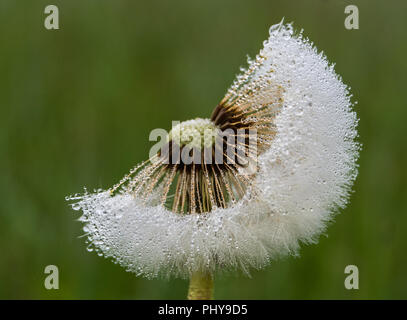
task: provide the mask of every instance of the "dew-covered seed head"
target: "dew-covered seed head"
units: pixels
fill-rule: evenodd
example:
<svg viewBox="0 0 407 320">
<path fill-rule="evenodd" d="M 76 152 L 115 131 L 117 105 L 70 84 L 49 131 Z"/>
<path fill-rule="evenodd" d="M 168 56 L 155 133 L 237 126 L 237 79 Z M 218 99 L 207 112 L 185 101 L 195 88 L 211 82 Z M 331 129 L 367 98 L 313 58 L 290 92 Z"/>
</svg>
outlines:
<svg viewBox="0 0 407 320">
<path fill-rule="evenodd" d="M 357 175 L 357 162 L 360 146 L 357 140 L 357 115 L 353 110 L 350 92 L 327 59 L 301 32 L 294 32 L 293 26 L 281 23 L 271 28 L 269 38 L 260 52 L 241 73 L 213 112 L 210 119 L 197 119 L 183 122 L 173 128 L 168 136 L 166 153 L 157 154 L 158 161 L 147 160 L 134 168 L 118 184 L 108 191 L 98 190 L 69 198 L 77 203 L 73 207 L 84 212 L 80 219 L 85 225 L 85 229 L 91 249 L 117 262 L 131 272 L 149 277 L 174 275 L 187 278 L 196 271 L 214 272 L 218 269 L 240 269 L 247 273 L 250 268 L 263 268 L 271 260 L 286 254 L 296 254 L 301 243 L 314 243 L 340 208 L 345 207 L 354 181 Z M 249 139 L 245 136 L 240 142 L 245 154 L 256 160 L 256 172 L 252 174 L 237 161 L 218 164 L 172 161 L 176 142 L 180 146 L 178 154 L 190 144 L 199 150 L 215 149 L 218 145 L 212 134 L 229 130 L 237 137 L 240 129 L 256 129 L 255 152 L 248 145 Z"/>
</svg>

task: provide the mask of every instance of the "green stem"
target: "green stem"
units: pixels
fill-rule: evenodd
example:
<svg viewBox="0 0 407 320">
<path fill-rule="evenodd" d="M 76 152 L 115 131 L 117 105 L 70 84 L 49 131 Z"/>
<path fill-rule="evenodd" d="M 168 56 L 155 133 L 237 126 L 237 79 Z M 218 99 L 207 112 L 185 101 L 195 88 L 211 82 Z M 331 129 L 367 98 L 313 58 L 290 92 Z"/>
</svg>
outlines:
<svg viewBox="0 0 407 320">
<path fill-rule="evenodd" d="M 212 275 L 208 273 L 196 272 L 191 275 L 188 293 L 188 300 L 213 300 L 213 293 L 214 283 Z"/>
</svg>

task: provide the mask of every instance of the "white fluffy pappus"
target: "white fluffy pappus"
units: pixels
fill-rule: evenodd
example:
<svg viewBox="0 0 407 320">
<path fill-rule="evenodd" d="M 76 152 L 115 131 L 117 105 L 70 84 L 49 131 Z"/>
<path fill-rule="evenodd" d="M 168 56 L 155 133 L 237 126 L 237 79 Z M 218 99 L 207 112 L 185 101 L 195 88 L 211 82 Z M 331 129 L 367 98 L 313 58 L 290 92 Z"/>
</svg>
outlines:
<svg viewBox="0 0 407 320">
<path fill-rule="evenodd" d="M 270 35 L 259 54 L 235 81 L 227 94 L 238 96 L 254 82 L 267 86 L 270 80 L 283 88 L 283 105 L 274 120 L 276 134 L 269 148 L 259 156 L 257 173 L 251 185 L 257 192 L 248 191 L 242 199 L 225 208 L 215 208 L 207 214 L 194 213 L 185 215 L 175 213 L 151 199 L 147 204 L 129 192 L 123 192 L 113 195 L 108 191 L 99 190 L 93 193 L 69 197 L 74 209 L 84 211 L 81 218 L 91 249 L 123 266 L 128 271 L 149 277 L 172 276 L 188 278 L 193 272 L 238 269 L 248 273 L 251 268 L 260 268 L 266 266 L 270 260 L 289 254 L 296 254 L 301 243 L 315 242 L 335 213 L 346 205 L 353 183 L 357 175 L 357 159 L 360 146 L 357 140 L 357 117 L 352 108 L 349 91 L 322 53 L 318 53 L 310 41 L 293 32 L 292 26 L 281 23 L 270 28 Z M 249 98 L 262 103 L 262 94 Z"/>
</svg>

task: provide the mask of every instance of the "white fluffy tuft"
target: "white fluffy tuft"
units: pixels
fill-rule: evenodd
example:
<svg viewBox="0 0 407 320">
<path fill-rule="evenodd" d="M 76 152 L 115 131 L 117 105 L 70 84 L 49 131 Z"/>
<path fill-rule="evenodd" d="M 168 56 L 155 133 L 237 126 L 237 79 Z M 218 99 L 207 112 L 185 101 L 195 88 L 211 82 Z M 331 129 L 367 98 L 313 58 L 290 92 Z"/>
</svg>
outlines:
<svg viewBox="0 0 407 320">
<path fill-rule="evenodd" d="M 82 221 L 92 249 L 113 260 L 132 272 L 149 277 L 174 275 L 172 276 L 187 277 L 196 270 L 237 269 L 248 272 L 251 267 L 261 268 L 280 255 L 295 254 L 301 242 L 307 243 L 315 242 L 337 209 L 345 206 L 354 180 L 357 174 L 357 159 L 360 146 L 355 140 L 357 136 L 357 117 L 353 111 L 348 90 L 322 53 L 318 53 L 310 41 L 294 33 L 291 25 L 280 24 L 271 27 L 269 37 L 256 60 L 250 61 L 248 71 L 252 67 L 251 79 L 269 79 L 283 87 L 284 105 L 275 120 L 277 134 L 270 148 L 259 157 L 259 171 L 254 183 L 257 192 L 248 193 L 241 201 L 226 209 L 217 209 L 207 214 L 182 215 L 173 213 L 159 205 L 146 205 L 132 195 L 123 193 L 112 197 L 107 190 L 70 198 L 79 201 L 73 204 L 74 209 L 83 211 Z M 239 87 L 248 80 L 243 73 L 229 90 L 230 94 L 238 94 Z"/>
</svg>

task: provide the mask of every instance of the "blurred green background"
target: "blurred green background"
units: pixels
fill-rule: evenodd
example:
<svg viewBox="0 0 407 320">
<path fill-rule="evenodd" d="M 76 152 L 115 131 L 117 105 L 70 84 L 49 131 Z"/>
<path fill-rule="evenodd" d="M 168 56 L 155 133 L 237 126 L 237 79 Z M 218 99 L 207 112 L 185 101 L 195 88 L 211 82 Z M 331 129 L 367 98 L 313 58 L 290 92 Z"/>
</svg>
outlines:
<svg viewBox="0 0 407 320">
<path fill-rule="evenodd" d="M 185 120 L 199 116 L 208 117 L 246 60 L 246 55 L 254 56 L 268 36 L 268 28 L 283 19 L 294 22 L 336 65 L 336 70 L 351 87 L 357 104 L 355 108 L 360 118 L 360 140 L 364 146 L 360 160 L 360 171 L 349 206 L 337 218 L 317 245 L 302 247 L 301 256 L 274 262 L 265 270 L 252 272 L 252 278 L 232 274 L 220 276 L 216 279 L 215 299 L 394 299 L 407 298 L 407 214 L 407 141 L 406 134 L 407 102 L 407 1 L 346 1 L 299 0 L 207 1 L 61 0 L 43 1 L 1 0 L 0 8 L 0 299 L 182 299 L 186 297 L 187 282 L 182 280 L 150 280 L 138 278 L 111 262 L 87 251 L 77 213 L 69 208 L 63 197 L 90 188 L 107 188 L 116 182 L 135 164 L 146 158 L 153 143 L 147 140 L 152 128 L 170 128 L 172 120 Z M 344 9 L 347 4 L 357 4 L 360 12 L 360 30 L 344 29 Z M 44 289 L 44 267 L 50 264 L 58 265 L 60 274 L 60 290 Z M 58 5 L 60 13 L 60 30 L 46 30 L 43 25 L 47 4 Z M 360 290 L 344 289 L 345 265 L 357 264 L 360 274 Z"/>
</svg>

